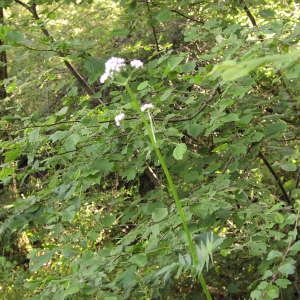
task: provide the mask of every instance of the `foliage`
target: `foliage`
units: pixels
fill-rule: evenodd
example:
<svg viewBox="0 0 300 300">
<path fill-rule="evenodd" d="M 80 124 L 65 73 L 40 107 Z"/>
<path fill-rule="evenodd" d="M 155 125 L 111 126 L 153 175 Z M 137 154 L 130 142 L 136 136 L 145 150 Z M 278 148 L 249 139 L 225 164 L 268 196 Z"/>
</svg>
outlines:
<svg viewBox="0 0 300 300">
<path fill-rule="evenodd" d="M 296 299 L 299 295 L 299 256 L 300 174 L 299 123 L 300 89 L 299 6 L 297 1 L 100 1 L 65 1 L 0 1 L 5 10 L 5 24 L 0 28 L 1 50 L 7 52 L 9 77 L 4 80 L 8 96 L 0 101 L 0 164 L 0 256 L 0 299 L 176 299 L 205 299 L 198 278 L 204 277 L 212 299 Z M 145 67 L 134 70 L 127 66 L 103 84 L 98 81 L 110 56 L 124 57 L 127 63 L 133 59 L 142 59 Z M 182 213 L 173 199 L 169 181 L 165 179 L 164 161 L 177 190 Z M 190 233 L 199 263 L 195 260 L 186 240 L 186 232 Z M 140 105 L 153 103 L 154 109 L 144 114 L 140 112 Z M 125 117 L 117 127 L 114 118 L 124 112 Z"/>
</svg>

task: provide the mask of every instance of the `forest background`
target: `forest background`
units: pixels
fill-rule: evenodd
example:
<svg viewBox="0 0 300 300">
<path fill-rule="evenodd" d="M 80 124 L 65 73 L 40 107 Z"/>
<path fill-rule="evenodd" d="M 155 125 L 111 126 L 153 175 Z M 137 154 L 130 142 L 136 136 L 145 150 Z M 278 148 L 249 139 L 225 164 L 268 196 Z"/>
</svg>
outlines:
<svg viewBox="0 0 300 300">
<path fill-rule="evenodd" d="M 106 300 L 141 299 L 294 299 L 300 298 L 299 275 L 300 151 L 299 147 L 300 101 L 300 6 L 299 1 L 283 0 L 204 0 L 200 1 L 124 0 L 75 0 L 1 0 L 0 8 L 0 299 L 102 299 Z M 124 58 L 122 67 L 100 82 L 110 57 Z M 144 65 L 136 68 L 129 63 L 139 59 Z"/>
</svg>

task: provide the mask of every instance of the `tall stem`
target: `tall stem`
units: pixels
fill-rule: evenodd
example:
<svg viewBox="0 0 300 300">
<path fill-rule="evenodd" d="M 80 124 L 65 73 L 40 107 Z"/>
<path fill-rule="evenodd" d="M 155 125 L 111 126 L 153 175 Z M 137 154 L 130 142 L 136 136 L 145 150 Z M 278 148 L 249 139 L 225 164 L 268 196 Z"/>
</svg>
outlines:
<svg viewBox="0 0 300 300">
<path fill-rule="evenodd" d="M 177 189 L 175 185 L 172 177 L 168 168 L 166 161 L 159 148 L 155 135 L 152 124 L 152 119 L 149 113 L 149 123 L 145 115 L 145 114 L 140 111 L 139 107 L 139 103 L 135 95 L 127 83 L 125 86 L 128 93 L 133 103 L 135 108 L 139 111 L 140 115 L 145 127 L 151 143 L 155 153 L 157 157 L 164 172 L 168 185 L 168 189 L 174 200 L 177 210 L 179 216 L 181 220 L 184 231 L 190 252 L 194 265 L 201 265 L 197 253 L 195 243 L 193 242 L 192 235 L 189 229 L 187 220 L 186 215 L 181 202 L 178 195 Z M 208 300 L 212 299 L 205 280 L 202 274 L 199 277 L 200 283 L 205 295 Z"/>
</svg>

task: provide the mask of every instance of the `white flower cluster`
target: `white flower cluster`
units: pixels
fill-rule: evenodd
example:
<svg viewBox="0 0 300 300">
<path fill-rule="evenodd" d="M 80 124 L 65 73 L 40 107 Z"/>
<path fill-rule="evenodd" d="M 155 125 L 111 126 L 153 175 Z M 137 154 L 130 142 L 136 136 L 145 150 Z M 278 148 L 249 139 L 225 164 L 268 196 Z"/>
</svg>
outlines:
<svg viewBox="0 0 300 300">
<path fill-rule="evenodd" d="M 130 62 L 131 67 L 138 68 L 142 68 L 143 66 L 143 62 L 139 60 L 135 59 Z"/>
<path fill-rule="evenodd" d="M 150 103 L 146 103 L 141 106 L 141 111 L 143 112 L 147 110 L 155 108 L 154 107 L 154 105 Z"/>
<path fill-rule="evenodd" d="M 118 114 L 115 118 L 115 120 L 116 126 L 120 127 L 118 126 L 120 126 L 120 122 L 125 118 L 125 114 L 123 113 Z"/>
<path fill-rule="evenodd" d="M 109 78 L 112 78 L 114 73 L 119 72 L 123 69 L 122 68 L 126 67 L 125 60 L 124 58 L 116 57 L 110 57 L 105 64 L 105 71 L 101 77 L 100 78 L 100 83 L 104 84 L 103 83 Z M 136 68 L 142 68 L 143 66 L 143 62 L 137 59 L 135 59 L 130 62 L 130 66 Z"/>
<path fill-rule="evenodd" d="M 125 59 L 117 57 L 111 57 L 105 64 L 105 70 L 104 74 L 100 77 L 100 82 L 103 83 L 110 77 L 112 77 L 114 72 L 120 72 L 122 68 L 126 67 L 125 63 Z"/>
</svg>

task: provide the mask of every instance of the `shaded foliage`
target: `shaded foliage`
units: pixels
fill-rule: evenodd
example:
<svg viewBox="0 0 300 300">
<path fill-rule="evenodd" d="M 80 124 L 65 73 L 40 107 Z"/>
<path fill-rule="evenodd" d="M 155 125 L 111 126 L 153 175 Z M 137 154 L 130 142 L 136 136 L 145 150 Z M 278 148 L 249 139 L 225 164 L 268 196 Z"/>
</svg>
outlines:
<svg viewBox="0 0 300 300">
<path fill-rule="evenodd" d="M 95 1 L 66 1 L 1 1 L 5 14 L 5 22 L 0 31 L 0 51 L 7 54 L 8 76 L 1 77 L 7 94 L 0 102 L 0 163 L 0 249 L 0 299 L 151 299 L 205 299 L 197 278 L 203 274 L 213 299 L 296 299 L 299 295 L 299 218 L 300 202 L 299 101 L 300 49 L 299 4 L 295 1 Z M 132 97 L 124 87 L 126 81 L 140 104 L 152 102 L 154 109 L 150 112 L 158 144 L 176 184 L 201 265 L 197 267 L 192 262 L 176 206 L 168 191 L 163 170 L 148 139 L 143 121 L 133 105 Z M 98 81 L 110 56 L 124 57 L 127 64 L 136 57 L 144 62 L 144 67 L 134 70 L 128 67 L 103 84 Z M 118 128 L 113 118 L 120 113 L 126 113 Z"/>
</svg>

